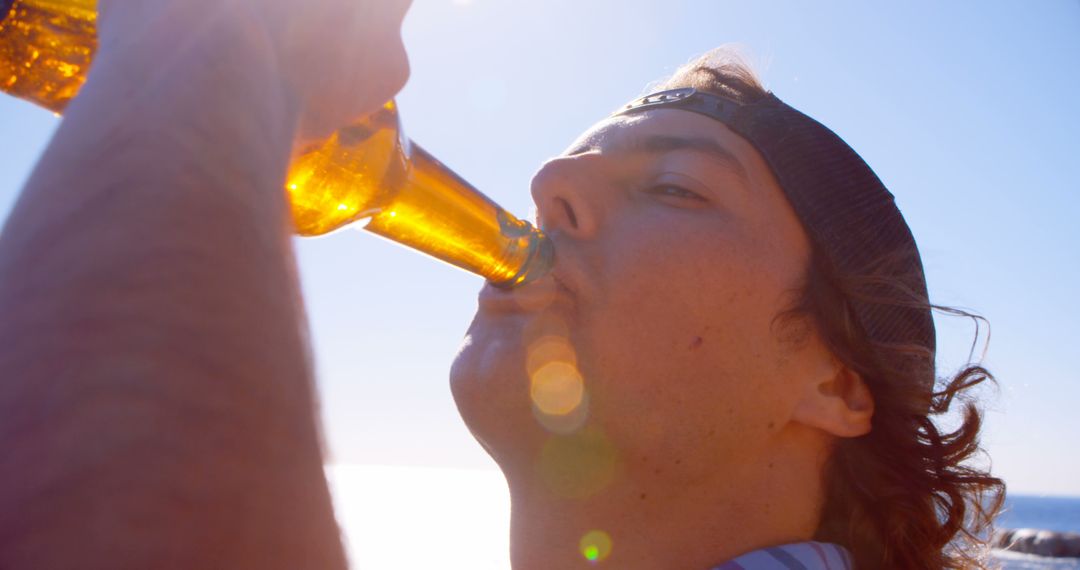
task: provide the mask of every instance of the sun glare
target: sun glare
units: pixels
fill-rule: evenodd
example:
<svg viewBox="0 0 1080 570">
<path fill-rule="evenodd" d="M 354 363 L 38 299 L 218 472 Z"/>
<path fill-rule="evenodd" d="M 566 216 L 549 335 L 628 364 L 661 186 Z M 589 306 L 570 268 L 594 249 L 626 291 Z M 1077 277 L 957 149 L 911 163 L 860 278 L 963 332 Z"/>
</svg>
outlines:
<svg viewBox="0 0 1080 570">
<path fill-rule="evenodd" d="M 338 521 L 341 526 L 352 568 L 371 568 L 405 570 L 435 568 L 450 570 L 509 570 L 509 497 L 504 478 L 496 471 L 388 466 L 349 466 L 333 465 L 326 468 Z"/>
</svg>

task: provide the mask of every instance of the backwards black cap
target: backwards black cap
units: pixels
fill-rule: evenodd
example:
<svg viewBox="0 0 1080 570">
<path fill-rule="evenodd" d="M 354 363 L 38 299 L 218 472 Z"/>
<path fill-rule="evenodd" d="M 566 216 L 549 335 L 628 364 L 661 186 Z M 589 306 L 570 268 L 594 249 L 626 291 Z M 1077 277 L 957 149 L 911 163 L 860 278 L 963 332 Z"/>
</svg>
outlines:
<svg viewBox="0 0 1080 570">
<path fill-rule="evenodd" d="M 884 365 L 909 369 L 913 363 L 932 372 L 936 339 L 932 316 L 926 306 L 927 290 L 921 260 L 913 237 L 890 192 L 856 152 L 828 128 L 779 100 L 771 92 L 758 101 L 746 104 L 691 88 L 662 91 L 635 100 L 615 115 L 633 114 L 660 108 L 687 110 L 719 121 L 751 143 L 767 162 L 819 252 L 840 275 L 871 275 L 884 278 L 879 285 L 869 287 L 868 294 L 881 300 L 846 299 L 868 340 L 893 345 L 917 346 L 929 349 L 929 357 L 899 362 L 878 362 Z M 908 298 L 897 300 L 897 288 L 883 283 L 898 283 L 908 291 Z M 933 373 L 923 377 L 933 383 Z"/>
</svg>

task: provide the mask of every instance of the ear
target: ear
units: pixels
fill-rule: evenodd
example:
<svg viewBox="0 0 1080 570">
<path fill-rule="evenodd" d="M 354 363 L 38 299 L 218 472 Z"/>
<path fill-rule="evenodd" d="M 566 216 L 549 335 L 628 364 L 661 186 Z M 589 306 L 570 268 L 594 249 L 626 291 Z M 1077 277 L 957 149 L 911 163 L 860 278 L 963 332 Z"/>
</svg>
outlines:
<svg viewBox="0 0 1080 570">
<path fill-rule="evenodd" d="M 850 369 L 833 356 L 829 355 L 829 363 L 818 370 L 816 374 L 808 375 L 807 380 L 803 385 L 803 394 L 794 411 L 793 419 L 803 424 L 818 428 L 837 437 L 856 437 L 864 435 L 870 431 L 874 407 L 873 396 L 860 374 Z"/>
</svg>

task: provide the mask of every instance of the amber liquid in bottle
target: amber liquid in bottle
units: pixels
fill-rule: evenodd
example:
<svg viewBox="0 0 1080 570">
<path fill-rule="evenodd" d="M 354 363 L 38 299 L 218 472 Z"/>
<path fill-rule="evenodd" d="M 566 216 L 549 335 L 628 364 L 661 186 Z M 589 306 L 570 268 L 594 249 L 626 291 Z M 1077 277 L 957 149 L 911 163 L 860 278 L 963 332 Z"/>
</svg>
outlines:
<svg viewBox="0 0 1080 570">
<path fill-rule="evenodd" d="M 365 229 L 426 253 L 481 276 L 498 285 L 515 286 L 544 275 L 550 267 L 554 253 L 549 241 L 533 225 L 512 216 L 402 134 L 395 104 L 391 101 L 367 118 L 339 130 L 327 140 L 304 150 L 292 163 L 286 185 L 297 233 L 306 236 L 322 235 L 352 223 L 366 223 Z M 96 0 L 0 0 L 0 89 L 60 114 L 81 87 L 96 49 Z"/>
<path fill-rule="evenodd" d="M 77 93 L 83 82 L 97 45 L 96 34 L 96 0 L 0 0 L 0 89 L 59 113 Z"/>
<path fill-rule="evenodd" d="M 381 109 L 358 123 L 339 130 L 326 141 L 303 152 L 292 164 L 286 183 L 297 231 L 300 235 L 319 235 L 350 223 L 367 219 L 365 229 L 484 276 L 496 284 L 517 285 L 543 275 L 549 269 L 553 252 L 547 239 L 529 224 L 510 215 L 414 143 L 402 136 L 396 106 L 390 101 Z"/>
</svg>

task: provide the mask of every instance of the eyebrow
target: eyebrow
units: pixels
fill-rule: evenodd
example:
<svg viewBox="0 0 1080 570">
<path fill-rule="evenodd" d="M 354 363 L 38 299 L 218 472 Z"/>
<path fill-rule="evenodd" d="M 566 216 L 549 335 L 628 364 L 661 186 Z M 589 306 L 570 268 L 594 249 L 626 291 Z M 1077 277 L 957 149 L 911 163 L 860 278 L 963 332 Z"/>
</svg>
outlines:
<svg viewBox="0 0 1080 570">
<path fill-rule="evenodd" d="M 660 154 L 683 150 L 688 150 L 706 154 L 730 169 L 745 182 L 748 182 L 748 175 L 744 166 L 733 153 L 718 142 L 710 138 L 704 137 L 684 137 L 655 135 L 636 140 L 629 144 L 618 148 L 617 150 L 632 152 L 643 152 L 651 154 Z M 590 151 L 595 147 L 585 144 L 573 149 L 566 154 L 570 156 Z"/>
</svg>

